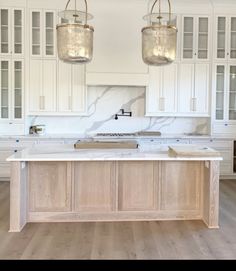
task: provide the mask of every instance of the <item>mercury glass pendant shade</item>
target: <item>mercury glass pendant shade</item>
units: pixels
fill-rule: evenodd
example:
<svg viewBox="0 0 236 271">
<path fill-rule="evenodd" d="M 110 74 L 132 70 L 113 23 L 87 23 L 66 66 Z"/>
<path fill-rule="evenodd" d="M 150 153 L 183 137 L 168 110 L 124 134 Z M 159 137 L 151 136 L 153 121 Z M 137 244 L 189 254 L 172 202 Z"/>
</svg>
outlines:
<svg viewBox="0 0 236 271">
<path fill-rule="evenodd" d="M 61 61 L 68 63 L 76 63 L 80 64 L 87 63 L 91 61 L 93 56 L 93 37 L 94 27 L 87 25 L 87 20 L 93 18 L 92 15 L 88 14 L 87 9 L 87 1 L 85 0 L 86 8 L 86 13 L 76 10 L 76 4 L 75 6 L 75 10 L 67 10 L 68 5 L 70 0 L 67 3 L 65 10 L 59 13 L 59 16 L 63 19 L 63 23 L 57 25 L 57 42 L 58 56 Z M 85 24 L 81 23 L 85 20 Z"/>
<path fill-rule="evenodd" d="M 152 7 L 151 13 L 144 16 L 144 19 L 149 21 L 149 26 L 142 28 L 142 57 L 144 62 L 148 65 L 158 66 L 171 64 L 175 60 L 176 56 L 177 33 L 177 29 L 173 23 L 177 18 L 171 14 L 171 9 L 169 0 L 168 0 L 169 6 L 169 14 L 161 13 L 160 8 L 158 13 L 153 13 L 153 9 L 158 0 L 156 0 Z M 161 0 L 158 1 L 161 2 Z"/>
</svg>

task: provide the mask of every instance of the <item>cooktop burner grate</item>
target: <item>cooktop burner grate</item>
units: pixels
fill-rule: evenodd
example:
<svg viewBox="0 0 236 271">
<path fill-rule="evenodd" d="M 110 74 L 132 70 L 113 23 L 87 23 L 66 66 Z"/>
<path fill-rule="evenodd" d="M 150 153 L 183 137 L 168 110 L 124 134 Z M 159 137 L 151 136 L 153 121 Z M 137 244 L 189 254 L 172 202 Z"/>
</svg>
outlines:
<svg viewBox="0 0 236 271">
<path fill-rule="evenodd" d="M 122 136 L 136 136 L 136 134 L 134 133 L 97 133 L 97 136 L 108 136 L 112 137 L 115 136 L 113 137 Z"/>
</svg>

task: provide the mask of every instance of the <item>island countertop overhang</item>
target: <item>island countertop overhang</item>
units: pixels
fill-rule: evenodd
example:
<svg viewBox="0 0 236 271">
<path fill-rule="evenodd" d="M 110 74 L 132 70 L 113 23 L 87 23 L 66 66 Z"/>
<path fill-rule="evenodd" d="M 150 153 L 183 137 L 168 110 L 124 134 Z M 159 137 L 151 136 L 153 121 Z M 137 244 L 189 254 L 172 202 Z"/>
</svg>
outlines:
<svg viewBox="0 0 236 271">
<path fill-rule="evenodd" d="M 223 160 L 221 156 L 199 156 L 195 157 L 191 156 L 182 157 L 170 156 L 167 150 L 162 148 L 154 150 L 146 150 L 141 148 L 135 149 L 74 149 L 73 144 L 66 144 L 64 145 L 59 145 L 43 147 L 41 146 L 35 146 L 31 148 L 28 148 L 16 153 L 8 158 L 7 157 L 7 161 L 11 162 L 44 161 L 219 161 Z"/>
</svg>

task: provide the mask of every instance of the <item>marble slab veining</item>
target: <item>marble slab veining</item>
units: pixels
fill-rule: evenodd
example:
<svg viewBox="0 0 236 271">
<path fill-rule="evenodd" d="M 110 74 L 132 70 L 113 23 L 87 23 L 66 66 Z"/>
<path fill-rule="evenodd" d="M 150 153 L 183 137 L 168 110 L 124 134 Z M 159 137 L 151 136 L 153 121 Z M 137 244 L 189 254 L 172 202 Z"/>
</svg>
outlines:
<svg viewBox="0 0 236 271">
<path fill-rule="evenodd" d="M 151 150 L 144 149 L 140 148 L 136 149 L 74 149 L 73 144 L 67 144 L 63 145 L 56 145 L 52 146 L 42 147 L 35 146 L 31 148 L 25 149 L 20 152 L 16 153 L 8 158 L 7 161 L 68 161 L 139 161 L 152 161 L 167 160 L 171 161 L 175 160 L 188 161 L 197 161 L 220 160 L 223 158 L 219 157 L 206 157 L 202 156 L 196 157 L 173 157 L 169 156 L 166 148 L 159 147 L 159 149 Z"/>
</svg>

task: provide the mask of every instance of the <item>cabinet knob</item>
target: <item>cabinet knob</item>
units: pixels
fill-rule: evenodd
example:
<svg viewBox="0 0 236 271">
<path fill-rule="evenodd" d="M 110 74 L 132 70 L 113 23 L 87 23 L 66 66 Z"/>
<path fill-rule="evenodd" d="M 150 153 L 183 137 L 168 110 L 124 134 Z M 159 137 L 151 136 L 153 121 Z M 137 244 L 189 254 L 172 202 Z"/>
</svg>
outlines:
<svg viewBox="0 0 236 271">
<path fill-rule="evenodd" d="M 16 141 L 18 144 L 19 140 L 19 139 L 17 139 Z"/>
<path fill-rule="evenodd" d="M 226 126 L 228 126 L 227 122 L 225 125 Z"/>
<path fill-rule="evenodd" d="M 18 150 L 14 150 L 15 154 L 17 151 Z"/>
</svg>

